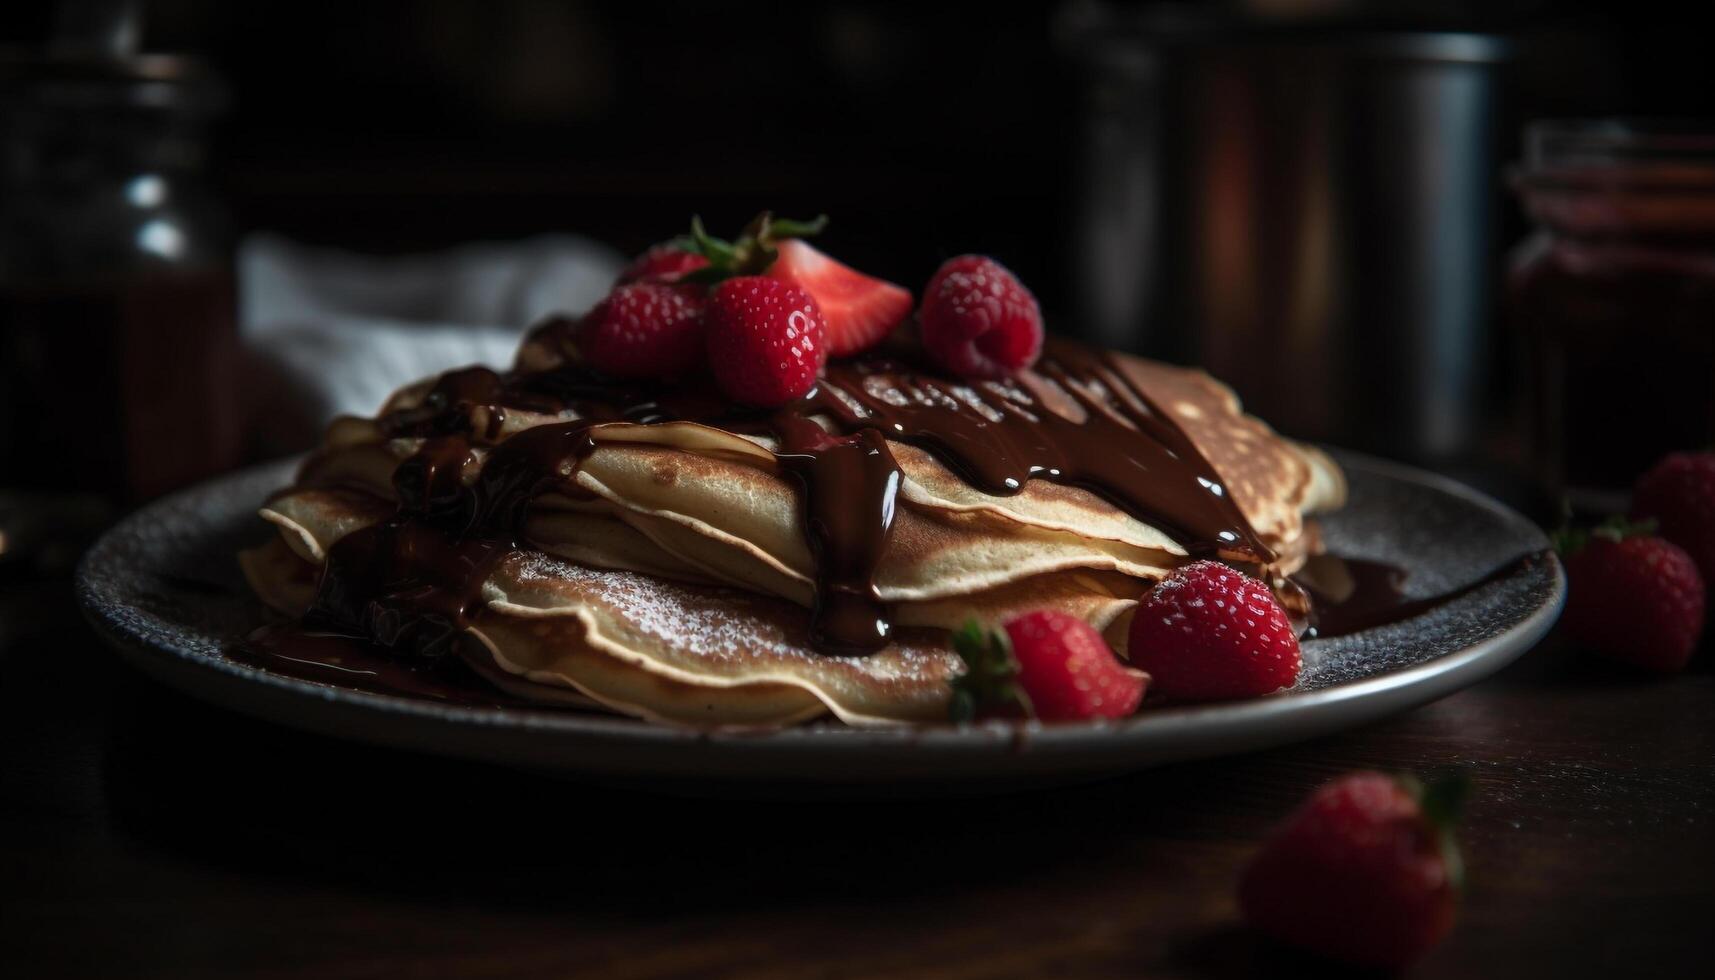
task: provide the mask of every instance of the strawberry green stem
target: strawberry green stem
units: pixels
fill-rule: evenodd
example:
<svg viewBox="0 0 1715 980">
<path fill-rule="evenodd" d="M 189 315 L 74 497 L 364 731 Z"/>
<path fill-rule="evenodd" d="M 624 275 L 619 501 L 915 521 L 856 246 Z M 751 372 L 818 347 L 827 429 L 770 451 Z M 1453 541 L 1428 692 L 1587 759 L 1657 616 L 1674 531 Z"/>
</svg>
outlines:
<svg viewBox="0 0 1715 980">
<path fill-rule="evenodd" d="M 739 276 L 762 274 L 779 257 L 775 244 L 786 239 L 810 237 L 824 230 L 828 222 L 826 214 L 809 221 L 776 218 L 766 210 L 753 218 L 736 240 L 730 242 L 708 234 L 699 216 L 692 216 L 690 235 L 677 238 L 674 243 L 683 250 L 703 256 L 710 264 L 684 277 L 681 281 L 708 284 Z"/>
<path fill-rule="evenodd" d="M 1007 635 L 1003 630 L 986 629 L 972 618 L 952 636 L 954 648 L 966 665 L 966 672 L 952 681 L 952 695 L 949 705 L 949 718 L 957 724 L 991 715 L 1021 713 L 1034 717 L 1034 710 L 1027 694 L 1017 682 L 1019 667 Z"/>
</svg>

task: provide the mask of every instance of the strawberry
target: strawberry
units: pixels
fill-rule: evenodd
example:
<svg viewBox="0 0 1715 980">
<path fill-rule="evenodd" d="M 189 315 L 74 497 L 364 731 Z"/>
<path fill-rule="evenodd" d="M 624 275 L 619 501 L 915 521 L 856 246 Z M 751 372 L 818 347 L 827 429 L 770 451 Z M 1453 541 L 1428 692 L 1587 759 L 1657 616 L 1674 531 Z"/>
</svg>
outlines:
<svg viewBox="0 0 1715 980">
<path fill-rule="evenodd" d="M 1684 549 L 1696 563 L 1705 584 L 1715 580 L 1715 452 L 1670 453 L 1637 481 L 1633 491 L 1632 516 L 1635 520 L 1650 519 L 1657 521 L 1658 534 Z"/>
<path fill-rule="evenodd" d="M 761 407 L 778 407 L 811 391 L 826 359 L 825 324 L 815 301 L 801 289 L 781 281 L 759 276 L 746 276 L 722 280 L 710 293 L 706 316 L 706 350 L 717 383 L 728 397 L 740 402 Z"/>
<path fill-rule="evenodd" d="M 637 257 L 621 272 L 616 284 L 643 281 L 674 284 L 690 273 L 708 266 L 709 260 L 702 255 L 685 249 L 678 242 L 664 242 L 653 246 Z"/>
<path fill-rule="evenodd" d="M 1463 868 L 1450 831 L 1468 784 L 1460 777 L 1424 788 L 1410 777 L 1394 778 L 1374 771 L 1347 774 L 1319 788 L 1274 834 L 1244 872 L 1239 892 L 1241 909 L 1253 926 L 1280 941 L 1359 966 L 1398 969 L 1415 959 L 1445 938 L 1456 917 Z"/>
<path fill-rule="evenodd" d="M 1202 560 L 1173 570 L 1140 601 L 1130 628 L 1128 653 L 1133 663 L 1153 676 L 1157 690 L 1169 698 L 1186 701 L 1258 697 L 1295 683 L 1301 662 L 1299 642 L 1285 611 L 1265 584 L 1216 561 Z"/>
<path fill-rule="evenodd" d="M 994 259 L 976 255 L 963 255 L 946 261 L 926 285 L 919 314 L 924 346 L 932 357 L 946 369 L 970 378 L 1001 378 L 1032 365 L 1040 352 L 1044 337 L 1042 317 L 1036 298 L 1012 273 Z"/>
<path fill-rule="evenodd" d="M 695 216 L 690 235 L 675 240 L 673 246 L 701 256 L 705 265 L 686 274 L 686 281 L 706 284 L 737 276 L 765 275 L 800 288 L 818 303 L 826 328 L 829 356 L 848 356 L 872 347 L 908 318 L 913 302 L 907 289 L 856 272 L 800 240 L 820 233 L 828 223 L 824 215 L 810 222 L 776 218 L 765 211 L 750 222 L 738 238 L 729 242 L 709 235 Z"/>
<path fill-rule="evenodd" d="M 830 357 L 846 357 L 873 347 L 909 317 L 913 304 L 911 292 L 895 284 L 867 276 L 838 262 L 803 241 L 791 239 L 779 242 L 777 259 L 767 268 L 766 275 L 797 285 L 813 296 L 822 312 L 827 326 Z"/>
<path fill-rule="evenodd" d="M 1561 532 L 1558 536 L 1568 575 L 1568 601 L 1562 620 L 1563 628 L 1578 644 L 1609 658 L 1654 672 L 1676 672 L 1686 665 L 1696 647 L 1705 616 L 1705 586 L 1692 557 L 1675 544 L 1647 533 L 1648 526 L 1612 522 L 1591 532 Z"/>
<path fill-rule="evenodd" d="M 589 364 L 615 377 L 673 379 L 684 375 L 695 367 L 703 355 L 703 301 L 691 289 L 652 282 L 636 282 L 616 287 L 583 318 L 574 334 L 578 350 Z"/>
<path fill-rule="evenodd" d="M 1041 609 L 1008 620 L 1001 631 L 985 631 L 973 620 L 954 636 L 955 649 L 967 665 L 967 672 L 955 681 L 950 713 L 955 721 L 967 721 L 978 715 L 1029 715 L 1048 722 L 1127 717 L 1137 709 L 1149 679 L 1146 674 L 1122 665 L 1097 631 L 1083 620 L 1062 612 Z"/>
</svg>

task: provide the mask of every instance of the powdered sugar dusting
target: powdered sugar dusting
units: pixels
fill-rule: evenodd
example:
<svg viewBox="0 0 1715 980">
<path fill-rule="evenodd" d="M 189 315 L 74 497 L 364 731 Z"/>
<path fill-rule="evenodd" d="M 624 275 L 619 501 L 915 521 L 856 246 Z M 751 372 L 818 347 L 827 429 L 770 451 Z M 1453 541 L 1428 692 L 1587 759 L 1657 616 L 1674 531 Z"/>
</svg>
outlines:
<svg viewBox="0 0 1715 980">
<path fill-rule="evenodd" d="M 634 573 L 593 569 L 560 561 L 538 552 L 521 552 L 496 574 L 510 580 L 499 587 L 519 604 L 548 609 L 587 605 L 635 651 L 681 668 L 727 677 L 754 673 L 763 668 L 850 686 L 894 688 L 943 684 L 957 669 L 957 658 L 939 642 L 923 637 L 908 637 L 872 655 L 859 658 L 836 658 L 817 653 L 809 637 L 807 611 L 783 601 L 730 589 L 682 585 Z"/>
</svg>

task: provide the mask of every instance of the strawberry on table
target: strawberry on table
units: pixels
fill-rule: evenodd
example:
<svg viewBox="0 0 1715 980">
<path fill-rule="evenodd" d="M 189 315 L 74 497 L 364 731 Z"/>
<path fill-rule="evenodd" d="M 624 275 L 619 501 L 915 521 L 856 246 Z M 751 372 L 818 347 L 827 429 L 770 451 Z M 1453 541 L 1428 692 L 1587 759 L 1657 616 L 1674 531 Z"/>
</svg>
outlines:
<svg viewBox="0 0 1715 980">
<path fill-rule="evenodd" d="M 1190 701 L 1258 697 L 1294 684 L 1302 662 L 1299 643 L 1287 613 L 1264 583 L 1218 562 L 1203 560 L 1175 569 L 1143 597 L 1133 617 L 1127 650 L 1132 663 L 1151 674 L 1156 691 L 1171 699 Z"/>
<path fill-rule="evenodd" d="M 861 273 L 840 263 L 801 240 L 789 239 L 778 243 L 778 256 L 765 272 L 767 276 L 794 284 L 808 292 L 816 301 L 826 322 L 830 357 L 844 357 L 859 353 L 876 345 L 909 317 L 914 303 L 910 292 L 902 287 Z"/>
<path fill-rule="evenodd" d="M 1000 631 L 986 630 L 973 621 L 954 636 L 955 649 L 966 662 L 967 672 L 955 681 L 951 715 L 956 722 L 989 715 L 1036 717 L 1047 722 L 1126 717 L 1136 711 L 1149 679 L 1144 673 L 1124 666 L 1094 627 L 1076 617 L 1059 611 L 1038 610 L 1009 619 Z"/>
<path fill-rule="evenodd" d="M 827 357 L 824 322 L 815 301 L 801 289 L 781 281 L 759 276 L 745 276 L 723 280 L 710 292 L 705 319 L 707 356 L 712 372 L 723 393 L 738 402 L 761 407 L 777 407 L 807 394 L 813 387 Z"/>
<path fill-rule="evenodd" d="M 1034 363 L 1043 345 L 1044 330 L 1040 308 L 1034 296 L 1011 272 L 994 259 L 978 255 L 962 255 L 946 261 L 926 285 L 918 316 L 925 348 L 942 367 L 968 378 L 1004 378 Z"/>
<path fill-rule="evenodd" d="M 1684 668 L 1694 652 L 1703 627 L 1706 600 L 1704 583 L 1691 556 L 1672 542 L 1649 534 L 1649 525 L 1632 525 L 1615 521 L 1589 532 L 1567 531 L 1558 535 L 1568 577 L 1568 599 L 1561 623 L 1568 636 L 1581 645 L 1608 658 L 1654 672 L 1669 673 Z"/>
<path fill-rule="evenodd" d="M 1684 549 L 1697 565 L 1705 584 L 1715 580 L 1715 452 L 1682 452 L 1668 455 L 1639 479 L 1634 487 L 1631 515 L 1636 520 L 1655 520 L 1659 535 Z"/>
<path fill-rule="evenodd" d="M 1456 917 L 1463 868 L 1451 832 L 1468 785 L 1461 777 L 1422 787 L 1415 779 L 1358 771 L 1321 786 L 1275 833 L 1244 872 L 1238 897 L 1245 916 L 1257 929 L 1283 942 L 1359 966 L 1397 969 L 1414 960 L 1445 938 Z"/>
<path fill-rule="evenodd" d="M 617 287 L 582 319 L 574 334 L 579 352 L 589 364 L 615 377 L 676 379 L 688 373 L 703 359 L 703 301 L 692 289 L 653 282 L 637 282 Z"/>
</svg>

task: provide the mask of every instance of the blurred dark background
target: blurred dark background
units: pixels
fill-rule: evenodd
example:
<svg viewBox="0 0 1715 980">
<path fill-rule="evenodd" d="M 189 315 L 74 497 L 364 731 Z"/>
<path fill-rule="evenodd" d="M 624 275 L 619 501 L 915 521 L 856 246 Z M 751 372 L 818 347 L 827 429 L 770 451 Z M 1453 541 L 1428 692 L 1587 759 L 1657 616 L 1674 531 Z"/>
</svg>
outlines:
<svg viewBox="0 0 1715 980">
<path fill-rule="evenodd" d="M 240 227 L 380 251 L 410 250 L 559 229 L 581 231 L 633 252 L 678 229 L 695 210 L 717 226 L 733 226 L 764 205 L 785 213 L 829 212 L 836 220 L 829 241 L 852 264 L 915 286 L 941 257 L 976 248 L 1002 256 L 1053 310 L 1072 304 L 1071 204 L 1092 66 L 1078 29 L 1098 3 L 639 4 L 542 0 L 379 0 L 325 6 L 270 0 L 157 0 L 144 4 L 143 50 L 195 53 L 227 80 L 234 102 L 213 130 L 211 169 Z M 1492 31 L 1520 40 L 1502 107 L 1502 158 L 1514 152 L 1518 121 L 1543 115 L 1708 115 L 1715 106 L 1715 67 L 1703 36 L 1665 5 L 1529 0 L 1382 3 L 1270 2 L 1130 5 L 1258 29 L 1427 29 Z M 10 5 L 0 16 L 5 43 L 41 42 L 53 28 L 54 3 Z"/>
<path fill-rule="evenodd" d="M 631 253 L 682 229 L 691 213 L 731 230 L 760 208 L 835 219 L 824 247 L 856 267 L 917 289 L 942 258 L 974 249 L 999 256 L 1040 295 L 1054 329 L 1166 358 L 1208 365 L 1286 432 L 1451 468 L 1503 464 L 1526 451 L 1517 421 L 1522 353 L 1499 319 L 1505 253 L 1529 231 L 1504 177 L 1527 120 L 1559 116 L 1715 115 L 1715 68 L 1703 35 L 1657 4 L 1296 0 L 1208 3 L 893 4 L 858 2 L 776 5 L 426 0 L 310 5 L 269 0 L 159 0 L 142 4 L 138 50 L 193 55 L 210 102 L 192 142 L 228 246 L 255 231 L 377 254 L 421 252 L 469 242 L 573 231 Z M 35 57 L 67 23 L 112 5 L 86 2 L 10 5 L 0 16 L 10 67 L 0 79 L 15 103 L 42 71 Z M 26 405 L 67 382 L 66 357 L 38 351 L 9 355 L 8 458 L 41 437 Z M 8 335 L 21 336 L 48 273 L 31 271 L 47 219 L 7 226 Z M 108 386 L 121 390 L 151 341 L 90 332 L 72 360 L 106 350 Z M 147 496 L 256 454 L 234 433 L 210 459 L 131 485 L 131 496 Z M 220 338 L 154 323 L 146 335 L 177 351 L 215 349 Z M 48 120 L 73 118 L 57 107 L 6 137 L 14 165 Z M 39 198 L 30 184 L 9 187 L 13 211 Z"/>
</svg>

